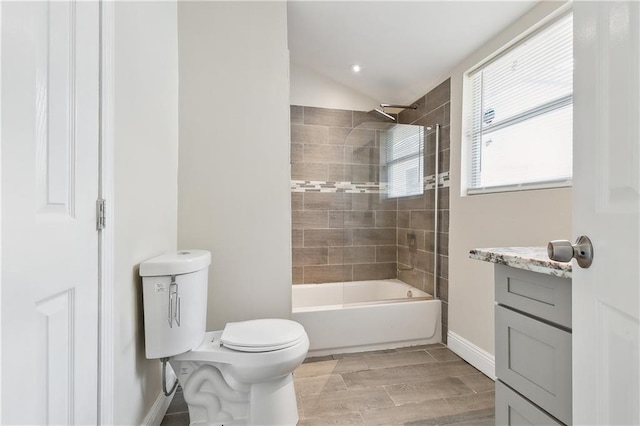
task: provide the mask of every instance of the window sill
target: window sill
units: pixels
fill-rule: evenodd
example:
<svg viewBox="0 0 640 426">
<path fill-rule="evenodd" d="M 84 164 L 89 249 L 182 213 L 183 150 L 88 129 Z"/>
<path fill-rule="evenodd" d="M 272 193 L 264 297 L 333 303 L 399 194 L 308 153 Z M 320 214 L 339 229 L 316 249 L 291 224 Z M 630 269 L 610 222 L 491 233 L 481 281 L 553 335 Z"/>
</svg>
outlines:
<svg viewBox="0 0 640 426">
<path fill-rule="evenodd" d="M 521 184 L 500 186 L 479 188 L 467 189 L 465 196 L 499 193 L 510 192 L 516 192 L 534 190 L 569 188 L 572 187 L 572 180 L 565 180 L 561 181 L 544 182 L 526 183 Z"/>
</svg>

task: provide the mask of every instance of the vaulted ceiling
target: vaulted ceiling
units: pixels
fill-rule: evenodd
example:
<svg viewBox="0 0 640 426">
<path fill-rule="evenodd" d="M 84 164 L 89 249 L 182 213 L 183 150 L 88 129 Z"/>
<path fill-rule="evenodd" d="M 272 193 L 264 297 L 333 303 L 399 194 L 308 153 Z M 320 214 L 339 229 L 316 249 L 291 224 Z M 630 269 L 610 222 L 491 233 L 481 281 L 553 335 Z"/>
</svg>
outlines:
<svg viewBox="0 0 640 426">
<path fill-rule="evenodd" d="M 423 95 L 425 91 L 439 83 L 454 66 L 538 3 L 534 1 L 517 1 L 334 1 L 288 1 L 288 33 L 291 62 L 339 82 L 372 98 L 389 103 L 408 103 Z M 355 74 L 350 67 L 355 64 L 360 65 L 361 71 Z"/>
</svg>

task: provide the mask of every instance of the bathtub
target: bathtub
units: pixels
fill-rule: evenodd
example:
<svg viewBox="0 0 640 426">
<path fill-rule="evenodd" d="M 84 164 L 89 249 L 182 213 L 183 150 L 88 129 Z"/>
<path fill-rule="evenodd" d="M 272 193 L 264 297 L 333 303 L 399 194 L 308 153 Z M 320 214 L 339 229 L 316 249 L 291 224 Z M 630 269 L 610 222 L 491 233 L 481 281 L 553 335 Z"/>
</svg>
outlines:
<svg viewBox="0 0 640 426">
<path fill-rule="evenodd" d="M 432 296 L 401 281 L 392 279 L 388 280 L 317 284 L 302 284 L 293 286 L 292 319 L 303 325 L 310 339 L 309 357 L 334 354 L 396 348 L 431 343 L 441 342 L 440 300 L 434 300 Z"/>
</svg>

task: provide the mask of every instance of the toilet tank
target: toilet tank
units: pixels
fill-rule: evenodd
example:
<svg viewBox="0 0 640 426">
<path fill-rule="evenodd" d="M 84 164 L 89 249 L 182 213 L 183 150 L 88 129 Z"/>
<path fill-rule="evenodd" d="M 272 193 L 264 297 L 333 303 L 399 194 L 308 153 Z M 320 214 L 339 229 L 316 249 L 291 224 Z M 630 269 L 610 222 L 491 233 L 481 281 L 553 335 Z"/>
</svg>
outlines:
<svg viewBox="0 0 640 426">
<path fill-rule="evenodd" d="M 206 325 L 208 268 L 211 262 L 210 252 L 203 250 L 182 250 L 150 259 L 141 263 L 139 273 L 142 278 L 146 358 L 151 359 L 169 357 L 186 352 L 198 346 L 203 341 Z"/>
</svg>

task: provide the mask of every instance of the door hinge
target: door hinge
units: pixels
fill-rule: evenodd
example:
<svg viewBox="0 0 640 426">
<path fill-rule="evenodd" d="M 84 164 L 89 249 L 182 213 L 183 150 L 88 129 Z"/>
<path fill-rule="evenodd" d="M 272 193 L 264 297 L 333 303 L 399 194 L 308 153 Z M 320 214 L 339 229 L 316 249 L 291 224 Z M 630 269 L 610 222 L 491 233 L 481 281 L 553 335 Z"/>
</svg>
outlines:
<svg viewBox="0 0 640 426">
<path fill-rule="evenodd" d="M 105 228 L 106 226 L 106 200 L 102 199 L 98 199 L 96 203 L 97 209 L 96 213 L 97 217 L 97 230 L 101 230 Z"/>
</svg>

